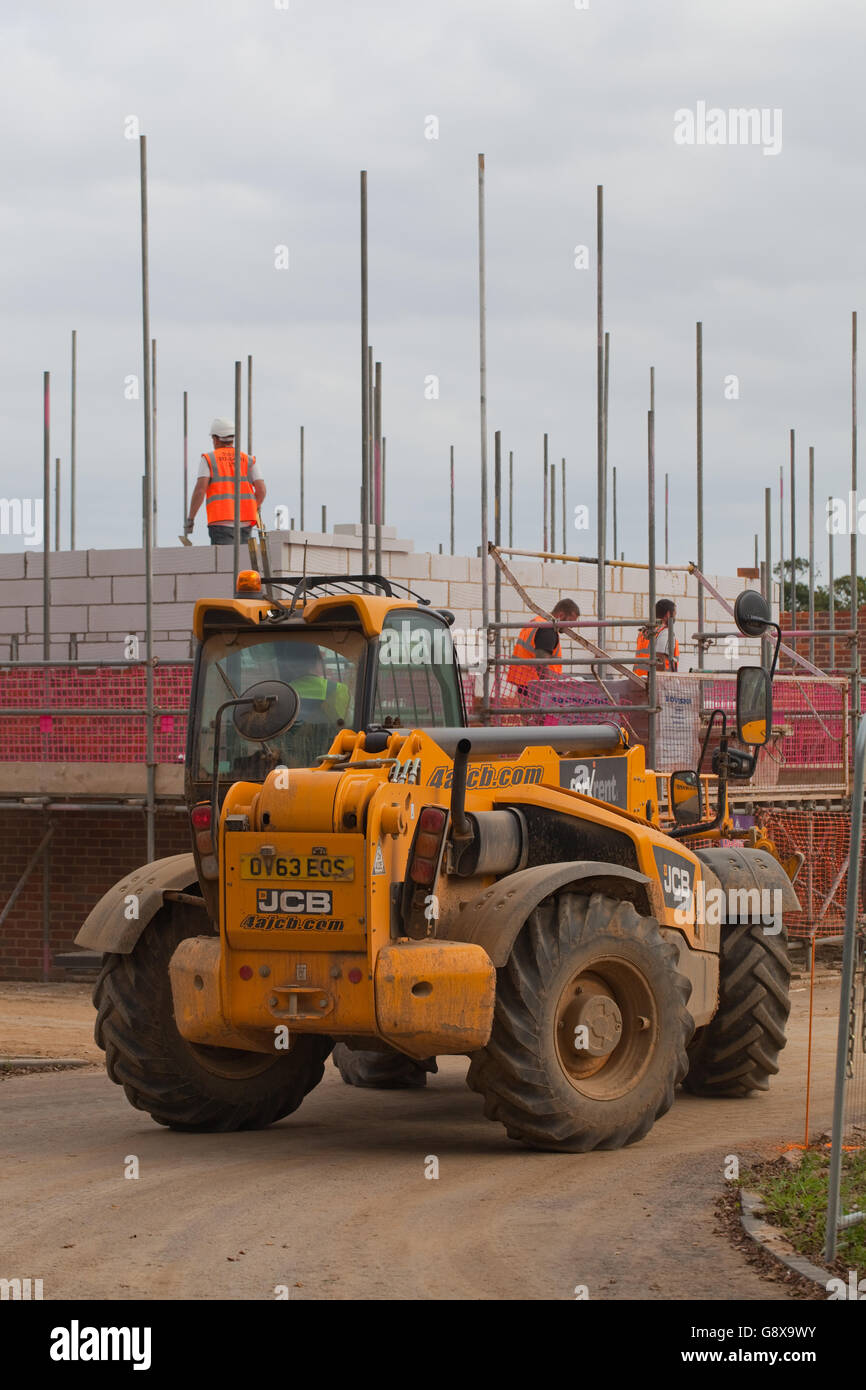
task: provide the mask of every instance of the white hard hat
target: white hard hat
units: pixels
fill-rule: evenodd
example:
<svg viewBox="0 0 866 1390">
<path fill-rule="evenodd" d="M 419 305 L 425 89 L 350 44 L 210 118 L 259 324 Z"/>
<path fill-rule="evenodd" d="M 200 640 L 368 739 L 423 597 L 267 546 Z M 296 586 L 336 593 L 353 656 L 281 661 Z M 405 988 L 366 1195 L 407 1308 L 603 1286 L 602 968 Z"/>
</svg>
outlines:
<svg viewBox="0 0 866 1390">
<path fill-rule="evenodd" d="M 212 423 L 210 431 L 211 436 L 221 439 L 234 438 L 235 428 L 233 420 L 230 420 L 223 417 L 216 417 Z"/>
</svg>

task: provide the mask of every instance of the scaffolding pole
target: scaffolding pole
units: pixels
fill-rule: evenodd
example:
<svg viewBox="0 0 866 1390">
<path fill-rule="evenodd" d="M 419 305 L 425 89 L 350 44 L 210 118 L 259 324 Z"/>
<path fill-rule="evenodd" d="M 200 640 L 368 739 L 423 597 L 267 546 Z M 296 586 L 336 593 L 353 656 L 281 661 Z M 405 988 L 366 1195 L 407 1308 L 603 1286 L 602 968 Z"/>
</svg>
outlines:
<svg viewBox="0 0 866 1390">
<path fill-rule="evenodd" d="M 857 527 L 849 517 L 850 539 L 850 625 L 858 635 L 854 640 L 852 655 L 853 674 L 852 679 L 852 745 L 856 739 L 860 719 L 861 703 L 861 684 L 859 638 L 859 592 L 857 550 Z M 851 362 L 851 490 L 853 497 L 857 496 L 858 479 L 857 361 L 857 312 L 853 311 L 852 317 Z"/>
<path fill-rule="evenodd" d="M 146 859 L 149 864 L 155 859 L 155 775 L 153 632 L 153 513 L 151 363 L 149 280 L 146 135 L 140 135 L 141 264 L 144 397 L 144 528 L 146 659 L 146 762 L 147 782 L 146 805 Z"/>
<path fill-rule="evenodd" d="M 361 471 L 361 525 L 362 573 L 365 577 L 369 572 L 369 528 L 368 524 L 369 458 L 369 352 L 368 329 L 368 242 L 367 219 L 367 173 L 365 169 L 360 176 L 360 228 L 361 250 L 361 406 L 362 448 Z M 303 531 L 303 509 L 300 526 Z"/>
<path fill-rule="evenodd" d="M 815 601 L 814 578 L 815 563 L 814 526 L 814 447 L 810 445 L 809 454 L 808 489 L 809 493 L 809 628 L 815 630 Z M 814 664 L 815 658 L 815 642 L 812 636 L 809 646 L 809 658 Z"/>
<path fill-rule="evenodd" d="M 703 353 L 702 322 L 697 322 L 696 327 L 696 467 L 697 489 L 697 566 L 702 575 L 704 571 L 704 498 L 703 475 Z M 703 634 L 705 626 L 705 601 L 703 583 L 698 580 L 698 631 Z M 698 655 L 698 669 L 703 671 L 705 658 L 703 643 L 700 643 Z"/>
<path fill-rule="evenodd" d="M 50 660 L 50 538 L 51 516 L 50 431 L 50 372 L 45 371 L 43 375 L 43 586 L 43 660 Z"/>
<path fill-rule="evenodd" d="M 596 423 L 597 449 L 597 615 L 601 621 L 605 616 L 606 501 L 604 406 L 604 311 L 603 288 L 603 253 L 604 247 L 603 186 L 598 184 L 596 201 L 597 265 L 596 305 L 597 311 L 597 419 Z"/>
<path fill-rule="evenodd" d="M 482 594 L 482 624 L 485 644 L 483 670 L 483 709 L 487 711 L 489 704 L 489 664 L 487 658 L 489 647 L 488 523 L 487 429 L 486 336 L 486 279 L 484 153 L 478 154 L 478 237 L 479 259 L 479 349 L 480 395 L 481 541 L 480 550 Z"/>
<path fill-rule="evenodd" d="M 76 546 L 76 468 L 77 434 L 77 331 L 72 329 L 71 354 L 71 409 L 70 432 L 70 549 L 74 550 Z"/>
</svg>

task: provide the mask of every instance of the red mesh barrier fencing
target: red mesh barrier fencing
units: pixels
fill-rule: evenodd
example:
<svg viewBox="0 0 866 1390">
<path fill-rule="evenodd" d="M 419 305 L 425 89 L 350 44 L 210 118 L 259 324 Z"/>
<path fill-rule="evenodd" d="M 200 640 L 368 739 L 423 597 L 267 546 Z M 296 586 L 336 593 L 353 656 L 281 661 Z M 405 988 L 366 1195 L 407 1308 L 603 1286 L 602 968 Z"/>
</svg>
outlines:
<svg viewBox="0 0 866 1390">
<path fill-rule="evenodd" d="M 766 808 L 758 812 L 756 819 L 783 857 L 800 850 L 806 857 L 794 884 L 802 907 L 802 912 L 786 914 L 785 921 L 789 934 L 796 937 L 839 935 L 844 927 L 850 833 L 850 813 L 846 811 L 800 811 Z M 861 866 L 861 901 L 859 911 L 863 912 L 864 876 Z"/>
<path fill-rule="evenodd" d="M 146 755 L 146 716 L 122 712 L 146 708 L 146 679 L 144 665 L 132 663 L 110 668 L 20 666 L 0 671 L 0 760 L 8 762 L 85 762 L 114 763 L 143 762 Z M 154 668 L 154 708 L 182 712 L 155 715 L 155 755 L 157 763 L 173 763 L 183 759 L 191 678 L 190 666 L 159 665 Z M 3 710 L 32 709 L 32 714 L 5 714 Z M 76 709 L 105 711 L 105 713 L 76 715 Z"/>
</svg>

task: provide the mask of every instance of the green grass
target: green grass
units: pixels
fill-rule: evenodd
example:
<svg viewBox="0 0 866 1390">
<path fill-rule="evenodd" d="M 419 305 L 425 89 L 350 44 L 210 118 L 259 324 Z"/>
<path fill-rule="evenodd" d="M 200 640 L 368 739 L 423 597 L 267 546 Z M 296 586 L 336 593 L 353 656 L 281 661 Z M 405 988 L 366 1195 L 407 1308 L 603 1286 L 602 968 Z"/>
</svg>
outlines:
<svg viewBox="0 0 866 1390">
<path fill-rule="evenodd" d="M 828 1181 L 830 1156 L 829 1149 L 804 1151 L 800 1165 L 794 1166 L 782 1158 L 757 1166 L 741 1177 L 741 1186 L 760 1193 L 765 1205 L 767 1219 L 782 1229 L 796 1249 L 819 1265 L 823 1263 Z M 843 1154 L 842 1183 L 842 1212 L 866 1211 L 866 1148 Z M 836 1270 L 854 1269 L 866 1278 L 866 1220 L 839 1233 Z"/>
</svg>

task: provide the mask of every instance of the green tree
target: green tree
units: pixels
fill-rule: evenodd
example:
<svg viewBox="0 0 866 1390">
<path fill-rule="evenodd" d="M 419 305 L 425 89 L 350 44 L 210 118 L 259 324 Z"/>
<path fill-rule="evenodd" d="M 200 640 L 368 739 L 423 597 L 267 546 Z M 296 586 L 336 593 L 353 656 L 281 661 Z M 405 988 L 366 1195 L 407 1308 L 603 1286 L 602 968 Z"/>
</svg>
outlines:
<svg viewBox="0 0 866 1390">
<path fill-rule="evenodd" d="M 835 608 L 849 609 L 850 605 L 851 586 L 850 581 L 850 575 L 845 575 L 834 580 L 834 600 Z M 815 589 L 815 611 L 829 611 L 829 586 L 824 586 Z M 866 577 L 857 575 L 858 608 L 866 603 Z"/>
</svg>

